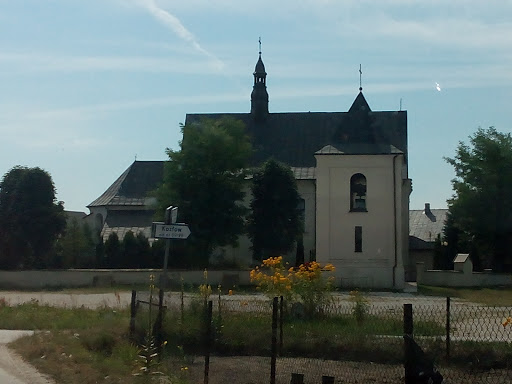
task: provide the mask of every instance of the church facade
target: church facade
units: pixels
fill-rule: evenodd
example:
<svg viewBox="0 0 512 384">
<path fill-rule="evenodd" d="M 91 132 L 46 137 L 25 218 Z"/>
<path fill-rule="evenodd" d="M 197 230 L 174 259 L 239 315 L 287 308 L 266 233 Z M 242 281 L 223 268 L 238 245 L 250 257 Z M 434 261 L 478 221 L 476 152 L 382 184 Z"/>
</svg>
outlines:
<svg viewBox="0 0 512 384">
<path fill-rule="evenodd" d="M 199 124 L 203 118 L 214 119 L 229 117 L 243 121 L 253 147 L 252 165 L 257 166 L 271 157 L 290 166 L 294 173 L 303 202 L 305 224 L 304 243 L 305 255 L 316 255 L 317 262 L 335 264 L 337 284 L 342 286 L 401 289 L 404 285 L 406 271 L 410 266 L 408 255 L 409 221 L 409 196 L 411 189 L 407 163 L 407 111 L 372 111 L 360 89 L 353 103 L 346 112 L 269 113 L 269 95 L 267 89 L 267 74 L 260 54 L 255 68 L 250 113 L 187 114 L 185 124 Z M 151 208 L 148 192 L 158 184 L 158 172 L 162 172 L 161 162 L 144 162 L 136 161 L 105 193 L 88 206 L 101 229 L 104 240 L 113 231 L 122 234 L 130 225 L 130 212 L 134 212 L 133 229 L 149 234 L 151 222 L 147 222 Z M 250 241 L 243 236 L 239 248 L 219 250 L 225 256 L 251 262 Z"/>
</svg>

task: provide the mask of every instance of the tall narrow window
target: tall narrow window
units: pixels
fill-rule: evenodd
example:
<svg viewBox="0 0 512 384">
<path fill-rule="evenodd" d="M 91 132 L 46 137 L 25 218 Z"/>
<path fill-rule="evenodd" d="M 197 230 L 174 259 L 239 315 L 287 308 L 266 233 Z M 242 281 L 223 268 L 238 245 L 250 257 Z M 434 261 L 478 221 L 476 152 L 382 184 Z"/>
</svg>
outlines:
<svg viewBox="0 0 512 384">
<path fill-rule="evenodd" d="M 366 183 L 366 179 L 363 174 L 357 173 L 352 176 L 350 180 L 350 211 L 359 212 L 367 212 L 366 199 L 367 188 Z"/>
<path fill-rule="evenodd" d="M 362 226 L 356 226 L 355 229 L 355 252 L 362 252 Z"/>
</svg>

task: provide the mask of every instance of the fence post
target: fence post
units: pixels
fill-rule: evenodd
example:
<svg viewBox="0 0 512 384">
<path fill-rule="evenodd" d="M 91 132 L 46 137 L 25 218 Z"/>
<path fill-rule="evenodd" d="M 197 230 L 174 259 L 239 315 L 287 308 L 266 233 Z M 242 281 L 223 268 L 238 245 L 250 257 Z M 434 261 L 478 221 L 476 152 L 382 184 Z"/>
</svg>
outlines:
<svg viewBox="0 0 512 384">
<path fill-rule="evenodd" d="M 291 373 L 291 379 L 290 384 L 304 384 L 304 374 L 295 373 Z"/>
<path fill-rule="evenodd" d="M 282 355 L 283 343 L 283 325 L 284 319 L 283 321 L 284 313 L 283 315 L 284 305 L 284 300 L 283 296 L 280 296 L 280 307 L 279 326 L 280 330 L 279 337 L 279 353 L 280 357 Z"/>
<path fill-rule="evenodd" d="M 334 384 L 335 380 L 336 379 L 332 376 L 322 376 L 322 384 Z"/>
<path fill-rule="evenodd" d="M 275 384 L 276 380 L 276 371 L 277 349 L 277 333 L 278 311 L 278 298 L 274 297 L 273 301 L 272 312 L 272 326 L 271 349 L 271 365 L 270 384 Z"/>
<path fill-rule="evenodd" d="M 449 361 L 450 357 L 450 333 L 451 329 L 450 324 L 451 310 L 451 298 L 447 296 L 446 301 L 446 360 Z"/>
<path fill-rule="evenodd" d="M 130 313 L 130 322 L 129 335 L 131 340 L 133 340 L 135 332 L 135 328 L 136 308 L 136 291 L 132 290 L 131 298 Z"/>
<path fill-rule="evenodd" d="M 159 359 L 161 359 L 161 354 L 163 343 L 163 337 L 162 333 L 163 323 L 163 299 L 164 293 L 163 289 L 159 289 L 159 293 L 158 312 L 157 317 L 155 323 L 153 327 L 153 334 L 155 335 L 155 339 L 158 353 L 159 353 Z"/>
<path fill-rule="evenodd" d="M 407 338 L 413 336 L 413 315 L 412 304 L 404 304 L 403 324 L 404 328 L 404 362 L 405 380 L 405 384 L 415 384 L 414 371 L 414 367 L 412 367 L 411 357 L 412 357 L 411 345 Z"/>
<path fill-rule="evenodd" d="M 212 310 L 213 302 L 210 300 L 208 303 L 206 316 L 205 321 L 205 354 L 204 377 L 204 384 L 208 384 L 209 378 L 209 368 L 211 348 L 212 332 Z"/>
</svg>

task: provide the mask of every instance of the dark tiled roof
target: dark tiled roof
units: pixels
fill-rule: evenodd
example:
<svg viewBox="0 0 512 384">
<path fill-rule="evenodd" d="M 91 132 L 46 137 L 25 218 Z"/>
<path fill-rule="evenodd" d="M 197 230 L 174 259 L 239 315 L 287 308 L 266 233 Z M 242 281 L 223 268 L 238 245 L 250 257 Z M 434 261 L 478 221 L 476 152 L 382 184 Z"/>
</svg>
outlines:
<svg viewBox="0 0 512 384">
<path fill-rule="evenodd" d="M 141 232 L 149 240 L 150 244 L 153 242 L 153 239 L 150 239 L 151 231 L 151 226 L 139 227 L 134 226 L 120 227 L 111 227 L 105 224 L 101 233 L 102 238 L 104 243 L 112 233 L 116 233 L 119 239 L 119 242 L 123 240 L 125 235 L 130 231 L 136 236 Z"/>
<path fill-rule="evenodd" d="M 460 253 L 458 254 L 457 254 L 453 261 L 455 263 L 465 263 L 468 258 L 469 258 L 469 254 L 464 254 Z"/>
<path fill-rule="evenodd" d="M 444 224 L 446 219 L 447 209 L 430 209 L 430 213 L 427 213 L 423 210 L 409 210 L 409 245 L 410 249 L 428 249 L 433 248 L 436 239 L 438 235 L 442 235 Z"/>
<path fill-rule="evenodd" d="M 150 192 L 157 188 L 163 178 L 163 171 L 164 161 L 135 161 L 101 196 L 88 205 L 88 207 L 105 206 L 143 206 L 147 204 L 147 199 Z"/>
<path fill-rule="evenodd" d="M 124 238 L 124 236 L 128 231 L 132 231 L 136 235 L 141 231 L 148 239 L 151 233 L 151 227 L 153 220 L 154 211 L 146 210 L 111 210 L 108 214 L 101 233 L 103 240 L 106 241 L 112 232 L 117 233 L 120 241 Z"/>
<path fill-rule="evenodd" d="M 186 125 L 199 123 L 204 119 L 219 119 L 223 117 L 230 117 L 243 122 L 253 145 L 254 153 L 252 160 L 252 165 L 259 165 L 270 157 L 294 167 L 314 167 L 316 163 L 314 153 L 330 144 L 338 145 L 356 143 L 379 144 L 392 145 L 407 155 L 407 111 L 387 112 L 373 112 L 360 107 L 367 103 L 361 92 L 354 102 L 351 112 L 313 112 L 291 113 L 269 113 L 264 121 L 255 121 L 251 113 L 199 114 L 186 114 Z"/>
<path fill-rule="evenodd" d="M 315 154 L 329 155 L 333 154 L 334 155 L 342 154 L 353 155 L 367 155 L 390 154 L 399 154 L 404 153 L 392 145 L 379 143 L 343 143 L 337 144 L 328 145 L 319 150 Z"/>
<path fill-rule="evenodd" d="M 66 216 L 66 220 L 68 224 L 73 220 L 75 219 L 81 222 L 81 220 L 87 216 L 88 215 L 84 212 L 78 211 L 71 211 L 65 210 L 64 212 Z"/>
<path fill-rule="evenodd" d="M 293 173 L 296 180 L 315 180 L 316 178 L 316 168 L 312 167 L 291 167 L 291 169 Z"/>
</svg>

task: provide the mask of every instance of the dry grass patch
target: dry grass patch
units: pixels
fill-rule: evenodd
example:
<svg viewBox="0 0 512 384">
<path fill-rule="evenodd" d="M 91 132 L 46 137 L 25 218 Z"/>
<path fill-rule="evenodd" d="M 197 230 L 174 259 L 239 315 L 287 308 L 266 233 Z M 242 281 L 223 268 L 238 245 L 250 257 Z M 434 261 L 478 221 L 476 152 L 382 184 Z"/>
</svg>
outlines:
<svg viewBox="0 0 512 384">
<path fill-rule="evenodd" d="M 512 288 L 508 287 L 498 288 L 460 288 L 442 287 L 426 286 L 420 285 L 418 288 L 418 293 L 430 296 L 454 297 L 489 306 L 512 306 Z"/>
</svg>

